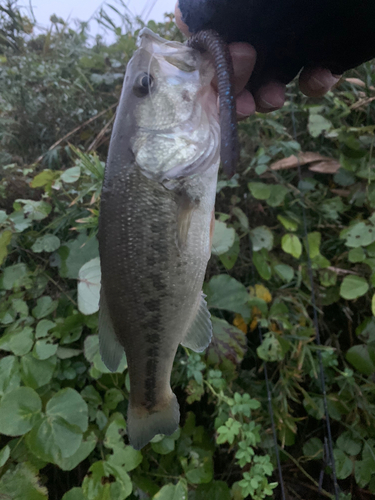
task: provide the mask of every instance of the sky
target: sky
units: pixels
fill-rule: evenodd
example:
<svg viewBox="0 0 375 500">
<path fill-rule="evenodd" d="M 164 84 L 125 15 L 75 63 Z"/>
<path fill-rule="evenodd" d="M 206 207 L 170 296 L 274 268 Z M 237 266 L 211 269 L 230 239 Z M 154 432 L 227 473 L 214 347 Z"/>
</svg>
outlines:
<svg viewBox="0 0 375 500">
<path fill-rule="evenodd" d="M 111 4 L 122 12 L 126 10 L 121 4 L 121 0 L 26 0 L 20 1 L 24 6 L 24 12 L 27 13 L 29 3 L 31 3 L 37 23 L 45 28 L 50 24 L 49 20 L 51 15 L 55 14 L 65 20 L 69 19 L 73 26 L 76 18 L 83 21 L 88 21 L 101 7 L 107 4 Z M 133 16 L 141 16 L 144 21 L 153 20 L 161 22 L 164 18 L 165 11 L 169 13 L 174 11 L 175 0 L 122 0 Z M 94 20 L 91 24 L 91 35 L 100 32 L 96 22 Z M 108 6 L 105 10 L 109 13 L 113 12 Z"/>
</svg>

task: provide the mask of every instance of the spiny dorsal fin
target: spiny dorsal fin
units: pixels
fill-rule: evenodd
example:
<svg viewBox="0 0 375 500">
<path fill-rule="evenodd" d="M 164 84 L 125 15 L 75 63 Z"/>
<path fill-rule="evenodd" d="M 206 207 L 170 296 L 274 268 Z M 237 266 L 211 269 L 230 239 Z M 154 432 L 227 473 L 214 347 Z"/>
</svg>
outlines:
<svg viewBox="0 0 375 500">
<path fill-rule="evenodd" d="M 212 324 L 210 318 L 211 316 L 206 303 L 204 294 L 202 292 L 200 299 L 200 303 L 198 307 L 197 313 L 185 337 L 180 344 L 191 349 L 196 352 L 201 352 L 205 350 L 210 343 L 212 338 Z"/>
<path fill-rule="evenodd" d="M 103 289 L 102 286 L 100 296 L 99 323 L 99 347 L 101 358 L 108 369 L 112 372 L 116 371 L 122 359 L 124 352 L 123 348 L 117 339 L 107 305 Z"/>
</svg>

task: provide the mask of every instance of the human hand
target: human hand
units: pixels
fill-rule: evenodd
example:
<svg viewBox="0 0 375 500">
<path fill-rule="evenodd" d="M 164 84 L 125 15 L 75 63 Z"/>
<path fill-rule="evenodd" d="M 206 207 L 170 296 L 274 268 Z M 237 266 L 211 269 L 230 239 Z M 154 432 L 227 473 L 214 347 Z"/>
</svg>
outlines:
<svg viewBox="0 0 375 500">
<path fill-rule="evenodd" d="M 282 108 L 285 101 L 285 97 L 286 85 L 278 81 L 271 81 L 265 82 L 253 95 L 244 87 L 252 75 L 256 60 L 256 51 L 252 46 L 246 43 L 238 42 L 229 44 L 229 49 L 232 57 L 234 73 L 234 86 L 236 98 L 236 107 L 238 120 L 244 119 L 258 111 L 263 113 L 267 113 Z M 323 96 L 339 81 L 340 77 L 332 74 L 328 69 L 317 67 L 303 69 L 299 77 L 299 86 L 302 93 L 309 97 L 319 98 Z M 190 36 L 188 28 L 182 20 L 181 13 L 177 2 L 175 9 L 175 18 L 177 26 L 186 36 Z"/>
</svg>

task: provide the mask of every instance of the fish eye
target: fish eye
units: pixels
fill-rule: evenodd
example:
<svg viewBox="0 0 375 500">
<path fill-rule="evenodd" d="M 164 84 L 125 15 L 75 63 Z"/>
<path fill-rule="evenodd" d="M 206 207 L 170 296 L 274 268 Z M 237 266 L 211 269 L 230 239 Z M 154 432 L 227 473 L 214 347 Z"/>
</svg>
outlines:
<svg viewBox="0 0 375 500">
<path fill-rule="evenodd" d="M 133 90 L 134 94 L 138 97 L 143 97 L 147 95 L 151 90 L 154 84 L 154 80 L 151 74 L 143 72 L 136 77 L 135 82 L 133 86 Z"/>
</svg>

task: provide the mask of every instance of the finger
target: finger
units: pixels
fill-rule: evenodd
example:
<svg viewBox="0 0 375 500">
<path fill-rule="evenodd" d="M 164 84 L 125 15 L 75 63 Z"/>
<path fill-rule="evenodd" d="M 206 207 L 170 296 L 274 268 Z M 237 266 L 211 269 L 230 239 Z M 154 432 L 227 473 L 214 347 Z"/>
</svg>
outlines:
<svg viewBox="0 0 375 500">
<path fill-rule="evenodd" d="M 255 102 L 253 97 L 251 93 L 245 89 L 241 93 L 237 95 L 236 100 L 236 117 L 238 122 L 245 119 L 251 115 L 255 113 L 256 109 Z M 217 109 L 220 114 L 220 99 L 218 95 L 217 100 Z"/>
<path fill-rule="evenodd" d="M 256 52 L 254 48 L 250 45 L 246 43 L 233 43 L 229 45 L 230 54 L 231 52 L 234 74 L 234 90 L 236 95 L 240 93 L 244 88 L 250 77 L 254 68 L 256 60 Z"/>
<path fill-rule="evenodd" d="M 301 73 L 299 79 L 299 85 L 300 89 L 306 96 L 311 97 L 321 97 L 325 94 L 340 80 L 340 76 L 333 75 L 328 69 L 319 67 L 313 68 L 305 68 Z"/>
<path fill-rule="evenodd" d="M 247 90 L 243 90 L 240 94 L 237 95 L 236 101 L 236 105 L 237 119 L 238 121 L 246 119 L 249 116 L 255 113 L 256 107 L 254 99 L 251 93 Z"/>
<path fill-rule="evenodd" d="M 182 15 L 179 6 L 178 1 L 175 6 L 175 21 L 177 26 L 180 30 L 185 36 L 190 37 L 191 35 L 187 26 L 182 20 Z"/>
<path fill-rule="evenodd" d="M 275 81 L 269 82 L 258 89 L 254 96 L 256 105 L 256 110 L 259 112 L 266 113 L 280 109 L 284 105 L 285 99 L 285 95 L 286 85 L 280 82 Z"/>
<path fill-rule="evenodd" d="M 233 79 L 235 96 L 237 95 L 243 90 L 251 75 L 256 61 L 256 51 L 252 46 L 246 43 L 237 42 L 229 44 L 229 49 L 231 54 L 234 73 Z M 212 83 L 216 90 L 217 88 L 217 78 L 215 74 Z"/>
</svg>

